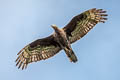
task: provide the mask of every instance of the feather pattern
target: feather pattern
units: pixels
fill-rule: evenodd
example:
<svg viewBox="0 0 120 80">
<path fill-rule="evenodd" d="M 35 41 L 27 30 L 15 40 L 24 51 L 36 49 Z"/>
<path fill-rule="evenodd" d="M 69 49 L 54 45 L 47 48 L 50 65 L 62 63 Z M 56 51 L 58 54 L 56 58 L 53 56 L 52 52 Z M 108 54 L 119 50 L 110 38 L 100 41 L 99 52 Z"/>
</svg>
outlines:
<svg viewBox="0 0 120 80">
<path fill-rule="evenodd" d="M 69 40 L 70 40 L 70 43 L 72 43 L 78 40 L 88 33 L 97 23 L 101 22 L 105 23 L 104 22 L 108 19 L 103 16 L 107 16 L 106 11 L 101 10 L 103 9 L 98 9 L 94 8 L 92 9 L 91 9 L 80 14 L 76 16 L 63 28 L 67 35 Z"/>
<path fill-rule="evenodd" d="M 57 44 L 54 40 L 53 36 L 52 36 L 42 39 L 37 40 L 26 46 L 17 54 L 19 55 L 18 58 L 16 60 L 17 64 L 15 65 L 18 66 L 19 69 L 21 67 L 23 69 L 27 68 L 27 66 L 29 63 L 36 62 L 38 61 L 47 59 L 53 56 L 61 50 L 61 47 L 60 49 L 59 44 Z"/>
</svg>

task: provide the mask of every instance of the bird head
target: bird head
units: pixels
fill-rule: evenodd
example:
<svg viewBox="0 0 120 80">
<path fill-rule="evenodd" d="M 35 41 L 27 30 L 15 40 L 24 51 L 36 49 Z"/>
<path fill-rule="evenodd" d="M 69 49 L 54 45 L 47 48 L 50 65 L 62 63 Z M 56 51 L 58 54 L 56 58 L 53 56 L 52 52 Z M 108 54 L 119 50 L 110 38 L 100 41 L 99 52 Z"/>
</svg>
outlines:
<svg viewBox="0 0 120 80">
<path fill-rule="evenodd" d="M 59 30 L 57 26 L 54 24 L 50 26 L 56 31 L 58 31 Z"/>
</svg>

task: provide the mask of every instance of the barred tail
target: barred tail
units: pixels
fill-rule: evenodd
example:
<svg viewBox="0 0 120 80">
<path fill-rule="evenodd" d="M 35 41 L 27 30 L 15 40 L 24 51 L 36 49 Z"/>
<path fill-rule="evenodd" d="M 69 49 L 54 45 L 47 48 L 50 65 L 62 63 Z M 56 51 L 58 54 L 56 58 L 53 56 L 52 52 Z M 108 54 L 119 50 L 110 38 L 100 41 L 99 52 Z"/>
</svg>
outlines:
<svg viewBox="0 0 120 80">
<path fill-rule="evenodd" d="M 76 61 L 77 63 L 77 58 L 72 49 L 70 49 L 64 48 L 64 50 L 66 54 L 70 60 L 70 61 L 75 63 Z"/>
</svg>

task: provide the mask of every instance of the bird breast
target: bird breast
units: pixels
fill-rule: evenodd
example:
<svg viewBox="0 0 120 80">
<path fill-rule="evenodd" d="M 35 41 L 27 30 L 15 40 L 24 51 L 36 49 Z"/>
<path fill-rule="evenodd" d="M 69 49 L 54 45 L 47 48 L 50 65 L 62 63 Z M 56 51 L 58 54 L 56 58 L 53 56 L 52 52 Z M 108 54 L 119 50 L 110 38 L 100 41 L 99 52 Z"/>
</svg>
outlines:
<svg viewBox="0 0 120 80">
<path fill-rule="evenodd" d="M 66 46 L 68 44 L 68 40 L 66 36 L 66 34 L 63 30 L 59 30 L 59 33 L 56 33 L 54 34 L 55 36 L 56 43 L 57 42 L 60 44 L 62 48 Z"/>
</svg>

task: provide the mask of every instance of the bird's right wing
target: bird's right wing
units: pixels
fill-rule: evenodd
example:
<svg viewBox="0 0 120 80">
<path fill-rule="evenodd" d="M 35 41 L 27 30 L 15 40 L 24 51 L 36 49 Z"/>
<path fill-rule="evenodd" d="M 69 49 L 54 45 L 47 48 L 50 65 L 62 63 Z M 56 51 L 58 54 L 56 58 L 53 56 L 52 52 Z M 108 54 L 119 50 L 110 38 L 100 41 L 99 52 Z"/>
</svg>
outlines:
<svg viewBox="0 0 120 80">
<path fill-rule="evenodd" d="M 16 60 L 17 64 L 15 65 L 19 67 L 18 68 L 22 67 L 22 69 L 26 68 L 29 63 L 33 62 L 37 62 L 38 61 L 47 59 L 53 56 L 61 50 L 61 48 L 60 48 L 58 43 L 54 41 L 54 39 L 53 35 L 50 36 L 46 38 L 40 39 L 39 39 L 35 41 L 30 44 L 29 44 L 21 50 L 18 54 L 18 58 Z"/>
<path fill-rule="evenodd" d="M 66 33 L 68 37 L 68 38 L 70 41 L 70 43 L 72 43 L 78 40 L 88 33 L 97 23 L 102 22 L 104 23 L 107 18 L 104 17 L 107 16 L 106 11 L 105 11 L 101 9 L 98 9 L 94 8 L 89 10 L 88 10 L 74 17 L 63 29 Z"/>
</svg>

